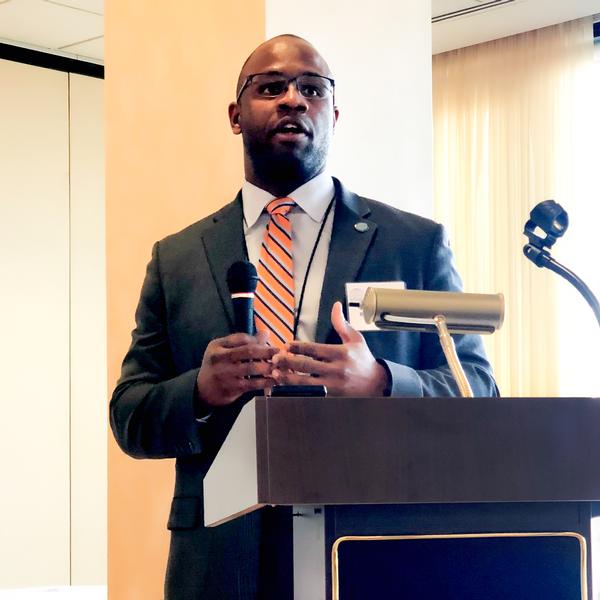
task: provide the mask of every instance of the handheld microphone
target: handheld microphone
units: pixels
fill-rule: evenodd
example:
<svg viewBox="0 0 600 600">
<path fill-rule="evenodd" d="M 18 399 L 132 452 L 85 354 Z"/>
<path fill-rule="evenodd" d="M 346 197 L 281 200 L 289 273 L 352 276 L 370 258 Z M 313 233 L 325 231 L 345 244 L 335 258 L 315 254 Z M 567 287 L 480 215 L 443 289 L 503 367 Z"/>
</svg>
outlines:
<svg viewBox="0 0 600 600">
<path fill-rule="evenodd" d="M 258 280 L 257 271 L 253 264 L 248 261 L 237 261 L 230 266 L 227 273 L 227 284 L 231 295 L 234 317 L 234 331 L 242 333 L 254 334 L 254 312 L 253 308 L 254 294 Z"/>
</svg>

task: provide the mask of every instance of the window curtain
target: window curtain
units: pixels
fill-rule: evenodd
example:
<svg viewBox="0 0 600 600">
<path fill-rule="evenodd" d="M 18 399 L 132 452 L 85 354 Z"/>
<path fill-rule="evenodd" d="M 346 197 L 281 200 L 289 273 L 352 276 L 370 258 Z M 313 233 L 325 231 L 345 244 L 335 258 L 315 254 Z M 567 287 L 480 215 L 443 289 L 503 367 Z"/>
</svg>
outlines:
<svg viewBox="0 0 600 600">
<path fill-rule="evenodd" d="M 599 295 L 600 192 L 593 182 L 600 174 L 598 69 L 594 59 L 593 29 L 591 17 L 433 56 L 434 162 L 435 218 L 448 226 L 458 264 L 467 292 L 504 293 L 506 302 L 506 317 L 502 330 L 484 339 L 503 396 L 551 396 L 600 395 L 600 330 L 587 304 L 569 284 L 548 270 L 538 268 L 522 256 L 523 227 L 531 209 L 541 200 L 554 199 L 568 211 L 571 225 L 564 238 L 556 242 L 552 255 L 585 279 Z"/>
</svg>

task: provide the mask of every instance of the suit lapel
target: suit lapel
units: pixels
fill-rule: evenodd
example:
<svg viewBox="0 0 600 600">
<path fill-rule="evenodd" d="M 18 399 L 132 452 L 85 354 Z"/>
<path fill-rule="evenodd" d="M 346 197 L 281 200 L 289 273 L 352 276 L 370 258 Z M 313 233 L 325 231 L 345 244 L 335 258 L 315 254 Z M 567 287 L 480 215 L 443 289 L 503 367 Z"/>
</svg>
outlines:
<svg viewBox="0 0 600 600">
<path fill-rule="evenodd" d="M 336 189 L 336 202 L 333 226 L 326 269 L 320 302 L 316 333 L 316 341 L 330 343 L 339 342 L 339 338 L 331 326 L 330 314 L 333 303 L 337 300 L 345 301 L 345 283 L 355 281 L 377 229 L 376 223 L 366 218 L 369 214 L 370 210 L 362 198 L 344 188 L 338 180 L 334 178 L 334 182 Z"/>
<path fill-rule="evenodd" d="M 232 263 L 242 260 L 247 260 L 243 227 L 243 213 L 241 195 L 241 191 L 233 201 L 213 216 L 213 225 L 203 233 L 203 242 L 213 278 L 231 329 L 233 330 L 233 312 L 226 278 L 227 272 Z"/>
</svg>

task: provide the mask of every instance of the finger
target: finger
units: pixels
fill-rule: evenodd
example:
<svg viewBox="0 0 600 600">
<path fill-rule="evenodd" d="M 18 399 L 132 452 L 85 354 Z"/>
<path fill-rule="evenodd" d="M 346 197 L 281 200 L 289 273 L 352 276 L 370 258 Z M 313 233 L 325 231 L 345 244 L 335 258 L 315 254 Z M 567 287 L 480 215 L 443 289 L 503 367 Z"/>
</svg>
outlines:
<svg viewBox="0 0 600 600">
<path fill-rule="evenodd" d="M 215 377 L 220 381 L 222 385 L 226 386 L 230 380 L 246 378 L 252 376 L 270 376 L 274 366 L 270 362 L 264 361 L 239 361 L 241 362 L 224 363 L 220 364 L 215 371 Z"/>
<path fill-rule="evenodd" d="M 289 355 L 289 352 L 283 349 L 279 349 L 279 351 L 272 357 L 271 361 L 274 366 L 278 366 L 281 362 L 286 360 L 288 355 Z"/>
<path fill-rule="evenodd" d="M 278 385 L 301 385 L 306 386 L 317 385 L 321 385 L 325 387 L 329 396 L 342 396 L 346 395 L 343 384 L 336 376 L 313 376 L 303 373 L 280 372 L 277 370 L 273 370 L 273 377 Z"/>
<path fill-rule="evenodd" d="M 234 362 L 254 360 L 271 360 L 278 351 L 278 349 L 273 347 L 256 344 L 250 344 L 229 349 L 224 349 L 216 353 L 218 363 L 225 362 Z"/>
<path fill-rule="evenodd" d="M 326 344 L 306 342 L 299 342 L 293 341 L 288 346 L 288 354 L 301 355 L 309 356 L 318 360 L 329 362 L 342 359 L 346 356 L 346 350 L 342 345 L 336 344 Z"/>
<path fill-rule="evenodd" d="M 292 371 L 320 376 L 334 374 L 338 368 L 334 363 L 317 360 L 305 355 L 287 353 L 282 356 L 280 356 L 274 366 L 274 370 L 281 371 Z"/>
<path fill-rule="evenodd" d="M 332 305 L 331 318 L 332 326 L 340 337 L 343 343 L 363 342 L 363 336 L 350 325 L 346 320 L 343 313 L 341 301 L 337 301 Z"/>
<path fill-rule="evenodd" d="M 218 345 L 224 348 L 233 348 L 242 346 L 248 344 L 265 344 L 264 340 L 259 342 L 260 337 L 256 336 L 252 336 L 246 333 L 236 333 L 214 340 Z"/>
<path fill-rule="evenodd" d="M 272 373 L 274 367 L 270 362 L 264 361 L 248 361 L 239 363 L 238 372 L 242 372 L 244 377 L 258 377 L 256 376 L 270 377 Z"/>
<path fill-rule="evenodd" d="M 278 385 L 311 385 L 322 384 L 325 379 L 318 377 L 311 376 L 310 374 L 281 371 L 276 368 L 273 372 L 273 378 Z"/>
</svg>

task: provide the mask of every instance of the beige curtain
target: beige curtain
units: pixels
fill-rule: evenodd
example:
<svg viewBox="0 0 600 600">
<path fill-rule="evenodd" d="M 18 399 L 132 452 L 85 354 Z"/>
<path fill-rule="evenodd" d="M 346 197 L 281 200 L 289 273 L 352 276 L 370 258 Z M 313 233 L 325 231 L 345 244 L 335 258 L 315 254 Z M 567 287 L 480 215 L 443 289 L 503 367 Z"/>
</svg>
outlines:
<svg viewBox="0 0 600 600">
<path fill-rule="evenodd" d="M 508 309 L 503 330 L 485 340 L 503 396 L 575 395 L 575 389 L 565 389 L 572 380 L 581 381 L 580 373 L 561 376 L 565 349 L 574 354 L 572 332 L 553 327 L 559 317 L 565 320 L 562 296 L 568 284 L 546 270 L 538 269 L 521 254 L 526 239 L 521 232 L 533 205 L 552 197 L 568 210 L 572 225 L 564 240 L 558 241 L 552 254 L 560 261 L 559 248 L 569 236 L 577 236 L 573 210 L 592 191 L 581 179 L 589 179 L 590 161 L 598 155 L 597 148 L 590 157 L 590 119 L 600 119 L 589 98 L 593 45 L 591 17 L 433 56 L 435 217 L 448 226 L 466 292 L 504 292 Z M 570 289 L 566 294 L 578 313 L 586 313 L 588 307 Z M 595 344 L 587 350 L 595 352 L 600 338 L 597 334 Z M 589 328 L 597 327 L 590 317 Z M 591 339 L 597 331 L 588 329 Z"/>
</svg>

